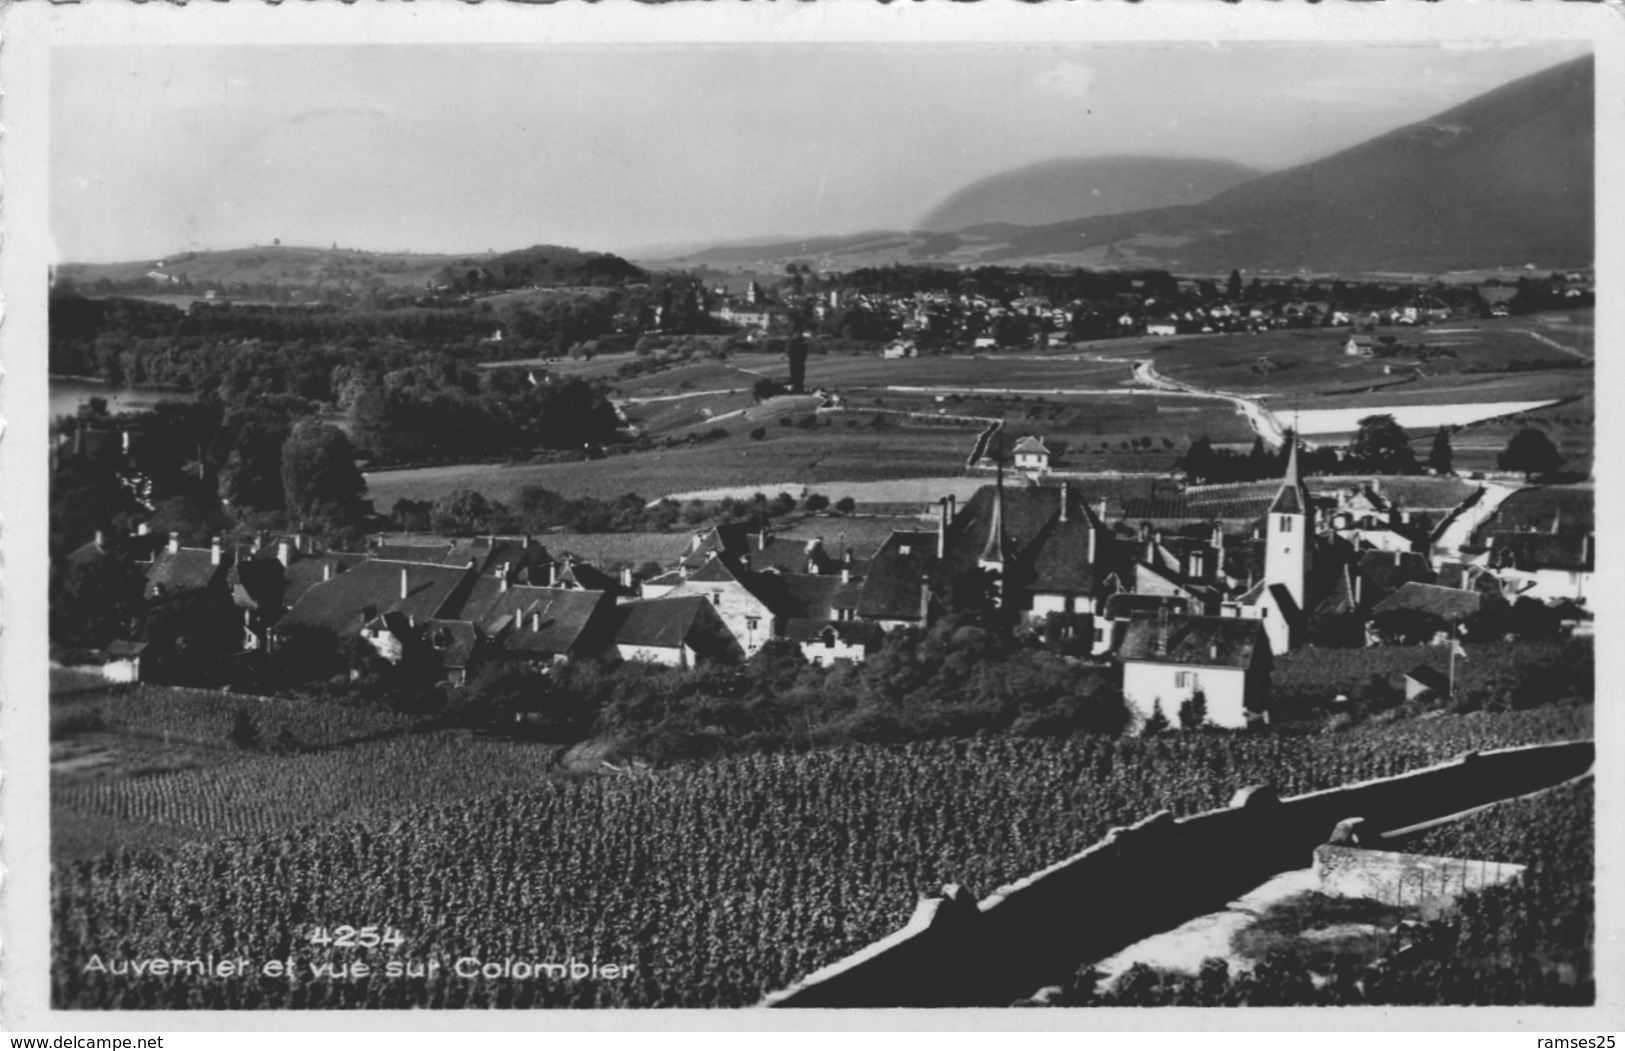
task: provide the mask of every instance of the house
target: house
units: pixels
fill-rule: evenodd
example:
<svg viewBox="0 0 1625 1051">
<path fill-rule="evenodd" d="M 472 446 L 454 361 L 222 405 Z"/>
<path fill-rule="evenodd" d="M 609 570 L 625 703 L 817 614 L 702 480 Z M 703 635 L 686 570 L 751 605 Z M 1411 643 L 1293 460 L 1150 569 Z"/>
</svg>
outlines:
<svg viewBox="0 0 1625 1051">
<path fill-rule="evenodd" d="M 861 663 L 883 644 L 885 633 L 879 624 L 864 621 L 830 622 L 796 618 L 787 621 L 784 637 L 798 644 L 803 656 L 810 664 L 827 667 L 839 661 Z"/>
<path fill-rule="evenodd" d="M 478 577 L 472 564 L 460 567 L 370 559 L 307 589 L 272 629 L 273 640 L 302 629 L 326 629 L 341 638 L 367 627 L 375 647 L 393 652 L 395 644 L 383 638 L 386 633 L 400 639 L 395 625 L 384 615 L 394 613 L 409 631 L 421 624 L 436 619 L 453 619 Z"/>
<path fill-rule="evenodd" d="M 493 657 L 524 660 L 540 664 L 555 664 L 600 653 L 609 648 L 615 625 L 615 599 L 608 592 L 515 584 L 500 592 L 488 606 L 469 610 L 469 615 L 484 636 L 494 641 Z"/>
<path fill-rule="evenodd" d="M 617 607 L 611 637 L 617 653 L 624 660 L 637 660 L 681 668 L 691 668 L 702 662 L 741 660 L 745 656 L 737 641 L 712 604 L 704 597 L 698 595 L 634 601 Z"/>
<path fill-rule="evenodd" d="M 859 618 L 874 622 L 887 631 L 910 626 L 924 627 L 928 625 L 935 604 L 930 579 L 937 567 L 940 533 L 917 531 L 894 531 L 870 560 L 857 611 Z"/>
<path fill-rule="evenodd" d="M 1594 534 L 1497 532 L 1489 535 L 1488 565 L 1513 594 L 1545 601 L 1565 600 L 1584 604 L 1590 596 L 1592 576 L 1595 570 Z"/>
<path fill-rule="evenodd" d="M 1178 334 L 1178 325 L 1176 320 L 1171 318 L 1148 319 L 1145 326 L 1145 334 L 1151 336 L 1172 336 Z"/>
<path fill-rule="evenodd" d="M 686 597 L 701 597 L 710 604 L 737 641 L 745 657 L 753 656 L 775 633 L 775 612 L 753 586 L 752 574 L 747 566 L 735 563 L 719 554 L 713 556 L 678 585 L 668 590 L 661 602 Z"/>
<path fill-rule="evenodd" d="M 1370 357 L 1374 355 L 1376 345 L 1374 339 L 1367 335 L 1352 335 L 1343 343 L 1344 353 L 1349 356 Z"/>
<path fill-rule="evenodd" d="M 888 344 L 882 351 L 882 358 L 893 359 L 915 357 L 917 352 L 915 343 L 910 340 L 897 340 Z"/>
<path fill-rule="evenodd" d="M 1137 616 L 1130 622 L 1117 656 L 1123 667 L 1123 691 L 1126 704 L 1137 721 L 1148 719 L 1159 709 L 1171 721 L 1177 721 L 1181 706 L 1199 692 L 1205 700 L 1207 723 L 1236 730 L 1268 719 L 1269 679 L 1272 657 L 1268 637 L 1261 622 L 1248 618 L 1176 616 L 1163 611 L 1153 616 Z"/>
<path fill-rule="evenodd" d="M 1016 470 L 1045 474 L 1050 468 L 1051 453 L 1045 445 L 1042 436 L 1025 436 L 1016 442 L 1012 449 Z"/>
<path fill-rule="evenodd" d="M 180 591 L 217 588 L 224 591 L 226 587 L 226 573 L 234 559 L 232 553 L 223 551 L 220 537 L 213 538 L 210 548 L 182 548 L 178 536 L 172 534 L 166 547 L 157 553 L 145 572 L 146 582 L 145 596 L 149 599 L 157 599 Z"/>
<path fill-rule="evenodd" d="M 100 674 L 108 681 L 118 683 L 131 683 L 141 681 L 141 657 L 148 644 L 144 642 L 134 642 L 122 639 L 113 641 L 102 652 L 102 660 L 99 667 Z"/>
<path fill-rule="evenodd" d="M 1476 591 L 1468 591 L 1409 581 L 1372 608 L 1373 620 L 1368 629 L 1368 642 L 1382 641 L 1382 635 L 1386 634 L 1404 639 L 1440 641 L 1451 637 L 1452 626 L 1479 612 L 1482 596 Z"/>
</svg>

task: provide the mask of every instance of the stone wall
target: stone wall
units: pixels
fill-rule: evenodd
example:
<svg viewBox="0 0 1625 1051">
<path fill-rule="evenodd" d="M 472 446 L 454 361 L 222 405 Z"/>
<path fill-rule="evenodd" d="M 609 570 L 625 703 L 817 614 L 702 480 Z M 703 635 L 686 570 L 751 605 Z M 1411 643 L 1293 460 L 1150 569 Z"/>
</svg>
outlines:
<svg viewBox="0 0 1625 1051">
<path fill-rule="evenodd" d="M 1267 785 L 1241 790 L 1227 808 L 1177 820 L 1165 812 L 1111 832 L 1104 840 L 1045 870 L 1001 888 L 977 903 L 963 887 L 948 888 L 944 898 L 923 901 L 908 925 L 892 935 L 766 999 L 767 1007 L 1005 1006 L 1047 985 L 1064 983 L 1081 963 L 1103 958 L 1137 940 L 1218 908 L 1276 873 L 1309 866 L 1340 823 L 1359 817 L 1362 835 L 1377 836 L 1556 785 L 1588 773 L 1594 761 L 1594 742 L 1585 741 L 1475 753 L 1439 766 L 1282 800 Z"/>
</svg>

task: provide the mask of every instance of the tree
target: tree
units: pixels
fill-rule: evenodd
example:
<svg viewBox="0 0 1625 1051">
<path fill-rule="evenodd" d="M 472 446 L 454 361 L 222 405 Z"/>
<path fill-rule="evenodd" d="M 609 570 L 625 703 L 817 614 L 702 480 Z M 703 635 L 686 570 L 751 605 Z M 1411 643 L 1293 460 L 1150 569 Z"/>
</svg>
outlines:
<svg viewBox="0 0 1625 1051">
<path fill-rule="evenodd" d="M 361 516 L 366 483 L 355 463 L 354 451 L 346 435 L 338 427 L 315 420 L 304 420 L 294 426 L 282 449 L 282 474 L 287 510 L 304 520 L 308 528 L 319 531 L 355 524 Z"/>
<path fill-rule="evenodd" d="M 1408 437 L 1391 414 L 1378 414 L 1362 418 L 1359 422 L 1359 429 L 1349 450 L 1350 458 L 1365 469 L 1383 473 L 1398 474 L 1414 473 L 1417 467 L 1414 453 L 1410 446 Z"/>
<path fill-rule="evenodd" d="M 1183 469 L 1188 484 L 1199 484 L 1212 480 L 1216 464 L 1216 456 L 1209 440 L 1205 435 L 1193 441 L 1186 454 L 1178 461 L 1177 466 Z"/>
<path fill-rule="evenodd" d="M 1239 270 L 1232 270 L 1227 283 L 1226 290 L 1227 299 L 1234 301 L 1240 299 L 1243 289 L 1243 283 Z"/>
<path fill-rule="evenodd" d="M 1199 729 L 1204 726 L 1207 720 L 1207 707 L 1205 693 L 1199 690 L 1181 704 L 1178 715 L 1181 728 L 1188 731 Z"/>
<path fill-rule="evenodd" d="M 435 501 L 430 514 L 431 526 L 436 533 L 455 536 L 470 536 L 487 531 L 492 508 L 483 495 L 473 490 L 459 489 L 444 495 Z"/>
<path fill-rule="evenodd" d="M 1171 723 L 1164 712 L 1159 698 L 1155 703 L 1153 712 L 1146 720 L 1141 730 L 1141 736 L 1156 736 L 1166 732 L 1170 729 Z"/>
<path fill-rule="evenodd" d="M 805 371 L 808 350 L 805 338 L 798 334 L 790 340 L 787 353 L 789 365 L 789 385 L 792 392 L 798 394 L 804 393 Z"/>
<path fill-rule="evenodd" d="M 1498 457 L 1498 466 L 1504 470 L 1524 472 L 1527 481 L 1539 474 L 1546 474 L 1557 470 L 1565 460 L 1544 432 L 1531 427 L 1525 427 L 1514 434 L 1503 451 Z"/>
<path fill-rule="evenodd" d="M 1429 454 L 1427 466 L 1433 474 L 1441 476 L 1453 474 L 1453 454 L 1447 429 L 1441 426 L 1436 434 Z"/>
</svg>

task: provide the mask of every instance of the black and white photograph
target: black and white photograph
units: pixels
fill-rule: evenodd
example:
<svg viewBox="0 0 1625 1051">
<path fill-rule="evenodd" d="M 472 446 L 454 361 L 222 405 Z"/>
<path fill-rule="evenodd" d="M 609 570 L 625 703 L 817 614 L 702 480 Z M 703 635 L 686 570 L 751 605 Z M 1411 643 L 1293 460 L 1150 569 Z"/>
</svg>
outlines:
<svg viewBox="0 0 1625 1051">
<path fill-rule="evenodd" d="M 1596 666 L 1610 605 L 1608 422 L 1598 423 L 1598 349 L 1620 339 L 1603 259 L 1598 141 L 1621 35 L 1609 11 L 1495 4 L 1499 20 L 1445 2 L 1410 11 L 1214 9 L 1183 25 L 1165 3 L 1101 12 L 1009 5 L 980 37 L 974 7 L 672 5 L 293 10 L 34 10 L 6 88 L 4 587 L 7 1005 L 13 1028 L 288 1023 L 324 1029 L 346 1012 L 483 1010 L 521 1027 L 558 1010 L 753 1010 L 764 1026 L 825 1028 L 874 1008 L 984 1008 L 1012 1026 L 1116 1029 L 1145 1009 L 1200 1008 L 1229 1028 L 1294 1025 L 1347 1031 L 1403 1008 L 1438 1008 L 1415 1028 L 1594 1018 L 1621 1003 L 1618 941 L 1597 918 L 1613 834 L 1598 816 Z"/>
</svg>

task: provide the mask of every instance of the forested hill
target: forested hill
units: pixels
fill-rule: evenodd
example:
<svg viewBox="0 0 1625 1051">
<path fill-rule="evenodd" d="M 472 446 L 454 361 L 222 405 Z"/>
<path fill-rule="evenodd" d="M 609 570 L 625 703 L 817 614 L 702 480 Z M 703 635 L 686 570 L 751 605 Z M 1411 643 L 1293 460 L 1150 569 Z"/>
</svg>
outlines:
<svg viewBox="0 0 1625 1051">
<path fill-rule="evenodd" d="M 620 286 L 648 281 L 647 273 L 618 256 L 553 245 L 538 245 L 513 251 L 461 255 L 375 252 L 335 247 L 325 249 L 275 244 L 216 251 L 185 252 L 164 258 L 114 263 L 63 263 L 55 269 L 58 284 L 66 282 L 91 295 L 164 293 L 200 295 L 210 291 L 277 301 L 345 300 L 364 295 L 393 295 L 434 291 L 483 292 L 539 286 Z"/>
</svg>

